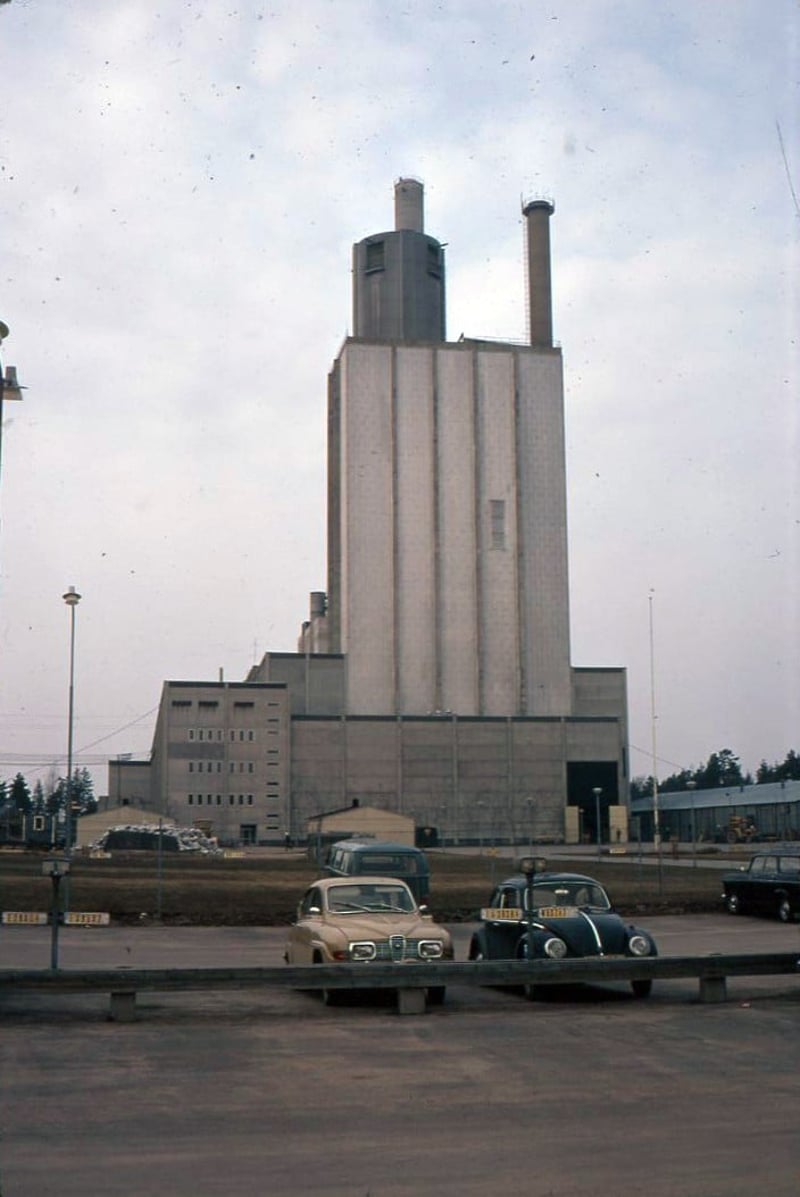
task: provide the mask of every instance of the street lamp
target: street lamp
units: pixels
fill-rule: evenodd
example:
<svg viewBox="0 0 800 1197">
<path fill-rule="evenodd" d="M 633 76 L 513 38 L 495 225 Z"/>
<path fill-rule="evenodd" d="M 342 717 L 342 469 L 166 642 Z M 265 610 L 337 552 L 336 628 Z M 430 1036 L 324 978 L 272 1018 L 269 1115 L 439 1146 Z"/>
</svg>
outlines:
<svg viewBox="0 0 800 1197">
<path fill-rule="evenodd" d="M 71 853 L 72 843 L 72 783 L 74 684 L 75 609 L 82 596 L 77 593 L 74 586 L 70 586 L 67 592 L 62 596 L 70 611 L 70 644 L 69 667 L 68 734 L 67 773 L 65 823 L 65 850 L 68 857 Z"/>
<path fill-rule="evenodd" d="M 527 929 L 527 940 L 525 952 L 525 957 L 532 962 L 534 958 L 534 877 L 537 872 L 544 872 L 547 866 L 547 861 L 543 858 L 536 857 L 531 854 L 520 859 L 518 865 L 519 870 L 526 877 Z M 530 985 L 532 989 L 533 978 L 531 978 Z"/>
<path fill-rule="evenodd" d="M 696 854 L 696 836 L 695 813 L 695 803 L 694 792 L 696 788 L 696 781 L 692 780 L 687 782 L 687 788 L 690 794 L 691 804 L 690 812 L 691 824 L 692 850 L 692 862 L 694 868 L 697 863 Z"/>
<path fill-rule="evenodd" d="M 59 902 L 59 888 L 62 877 L 67 881 L 70 867 L 69 860 L 64 857 L 49 857 L 42 863 L 42 873 L 51 878 L 52 888 L 51 913 L 51 969 L 55 971 L 58 967 L 58 934 L 61 917 Z"/>
<path fill-rule="evenodd" d="M 597 854 L 598 862 L 601 858 L 601 828 L 600 799 L 603 792 L 602 787 L 594 787 L 592 791 L 595 799 L 596 826 Z"/>
<path fill-rule="evenodd" d="M 2 362 L 0 362 L 0 463 L 1 465 L 2 449 L 3 410 L 4 400 L 22 400 L 22 390 L 17 381 L 16 368 L 10 366 L 3 370 Z M 0 320 L 0 346 L 9 335 L 9 327 Z"/>
</svg>

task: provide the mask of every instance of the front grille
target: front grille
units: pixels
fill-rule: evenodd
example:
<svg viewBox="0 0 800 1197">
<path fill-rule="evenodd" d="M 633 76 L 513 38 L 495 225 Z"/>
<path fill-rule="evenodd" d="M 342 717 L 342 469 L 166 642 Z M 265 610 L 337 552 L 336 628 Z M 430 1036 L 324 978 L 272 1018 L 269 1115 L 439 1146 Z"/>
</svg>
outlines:
<svg viewBox="0 0 800 1197">
<path fill-rule="evenodd" d="M 402 936 L 392 936 L 389 940 L 376 942 L 376 953 L 373 959 L 380 961 L 395 961 L 411 959 L 419 959 L 419 939 L 409 938 Z"/>
</svg>

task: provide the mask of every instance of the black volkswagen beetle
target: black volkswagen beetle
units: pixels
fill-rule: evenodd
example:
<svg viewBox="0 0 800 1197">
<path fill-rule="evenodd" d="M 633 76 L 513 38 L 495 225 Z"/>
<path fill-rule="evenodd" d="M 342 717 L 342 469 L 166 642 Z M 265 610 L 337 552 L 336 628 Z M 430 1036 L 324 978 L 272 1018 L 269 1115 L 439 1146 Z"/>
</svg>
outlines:
<svg viewBox="0 0 800 1197">
<path fill-rule="evenodd" d="M 471 937 L 469 960 L 546 958 L 555 959 L 597 956 L 639 958 L 657 955 L 657 947 L 649 933 L 624 921 L 613 909 L 605 889 L 593 878 L 575 873 L 539 872 L 534 875 L 531 884 L 527 875 L 521 874 L 508 878 L 497 886 L 487 907 L 481 910 L 483 925 Z M 652 987 L 651 979 L 631 981 L 632 992 L 638 997 L 648 997 Z M 528 914 L 529 883 L 533 892 L 532 919 Z M 533 986 L 526 986 L 526 996 L 533 997 Z"/>
</svg>

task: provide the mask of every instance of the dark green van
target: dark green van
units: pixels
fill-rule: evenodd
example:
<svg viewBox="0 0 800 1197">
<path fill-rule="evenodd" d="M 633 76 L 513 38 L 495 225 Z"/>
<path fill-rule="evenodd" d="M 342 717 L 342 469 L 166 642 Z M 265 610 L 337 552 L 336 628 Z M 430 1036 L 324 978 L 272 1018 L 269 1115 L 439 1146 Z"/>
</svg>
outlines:
<svg viewBox="0 0 800 1197">
<path fill-rule="evenodd" d="M 391 877 L 403 880 L 409 887 L 419 905 L 428 905 L 430 895 L 430 871 L 426 855 L 419 848 L 387 842 L 354 839 L 336 842 L 331 846 L 324 872 L 326 876 L 339 877 L 366 875 Z"/>
</svg>

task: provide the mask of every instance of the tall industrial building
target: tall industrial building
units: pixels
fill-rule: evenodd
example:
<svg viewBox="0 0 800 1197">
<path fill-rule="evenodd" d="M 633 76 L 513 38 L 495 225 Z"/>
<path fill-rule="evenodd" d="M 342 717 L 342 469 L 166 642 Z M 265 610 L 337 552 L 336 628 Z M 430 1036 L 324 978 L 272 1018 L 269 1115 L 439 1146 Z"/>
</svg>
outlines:
<svg viewBox="0 0 800 1197">
<path fill-rule="evenodd" d="M 626 838 L 627 746 L 625 669 L 577 669 L 571 666 L 562 354 L 553 341 L 549 200 L 525 204 L 528 344 L 499 343 L 473 339 L 445 340 L 445 246 L 424 232 L 423 187 L 413 178 L 395 184 L 395 228 L 363 238 L 353 249 L 353 335 L 347 337 L 330 373 L 328 393 L 328 590 L 314 592 L 296 653 L 267 653 L 242 685 L 278 687 L 284 694 L 289 728 L 280 745 L 287 758 L 278 771 L 272 739 L 273 787 L 254 803 L 247 838 L 269 839 L 278 823 L 295 836 L 320 812 L 358 802 L 412 815 L 450 841 L 595 838 L 599 813 L 603 838 Z M 159 806 L 179 817 L 176 773 L 157 763 L 169 742 L 169 717 L 161 711 L 155 773 L 161 778 Z M 183 683 L 181 721 L 193 727 Z"/>
<path fill-rule="evenodd" d="M 346 655 L 346 711 L 351 714 L 454 712 L 460 715 L 557 715 L 571 709 L 562 361 L 551 335 L 549 270 L 530 270 L 531 344 L 523 346 L 466 340 L 444 342 L 444 247 L 424 234 L 422 185 L 401 179 L 396 188 L 396 230 L 360 241 L 354 252 L 354 334 L 345 344 L 331 374 L 329 398 L 329 493 L 328 588 L 330 649 Z M 549 263 L 548 240 L 551 205 L 539 201 L 525 208 L 531 261 Z"/>
</svg>

